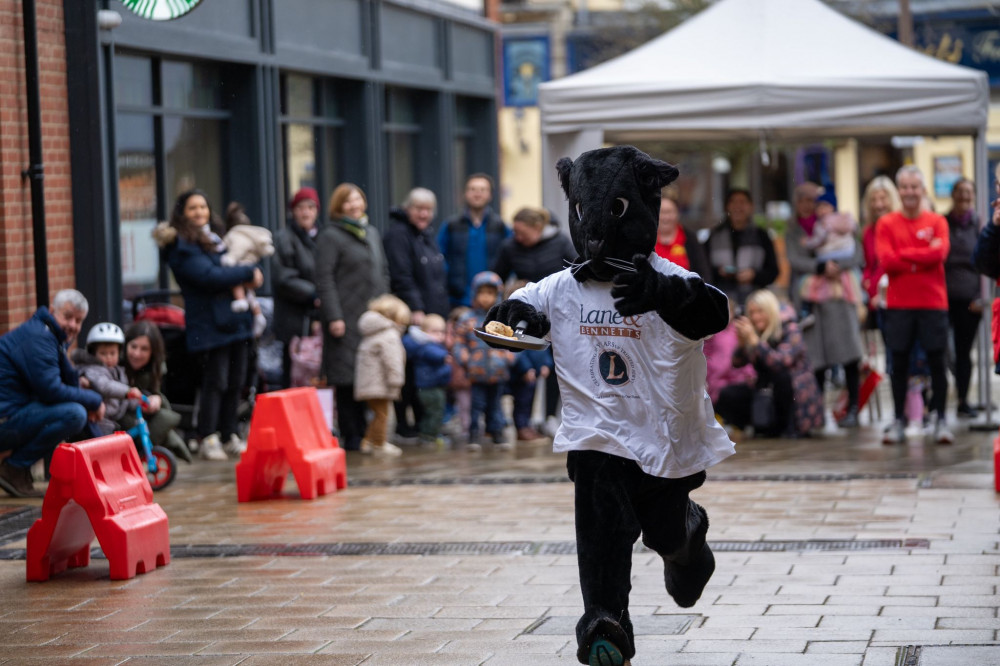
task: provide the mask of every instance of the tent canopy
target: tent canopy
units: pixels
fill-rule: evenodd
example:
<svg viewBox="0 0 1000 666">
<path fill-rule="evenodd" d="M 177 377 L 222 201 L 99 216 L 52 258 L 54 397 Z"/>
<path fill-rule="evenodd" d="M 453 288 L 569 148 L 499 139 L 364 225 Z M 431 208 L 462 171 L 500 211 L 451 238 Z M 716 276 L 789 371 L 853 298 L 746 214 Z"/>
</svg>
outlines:
<svg viewBox="0 0 1000 666">
<path fill-rule="evenodd" d="M 598 130 L 619 142 L 643 139 L 755 139 L 763 132 L 770 138 L 804 138 L 906 134 L 970 134 L 986 126 L 989 98 L 988 78 L 984 72 L 947 63 L 915 51 L 836 12 L 818 0 L 722 0 L 676 28 L 630 52 L 585 71 L 540 85 L 540 103 L 543 135 Z"/>
</svg>

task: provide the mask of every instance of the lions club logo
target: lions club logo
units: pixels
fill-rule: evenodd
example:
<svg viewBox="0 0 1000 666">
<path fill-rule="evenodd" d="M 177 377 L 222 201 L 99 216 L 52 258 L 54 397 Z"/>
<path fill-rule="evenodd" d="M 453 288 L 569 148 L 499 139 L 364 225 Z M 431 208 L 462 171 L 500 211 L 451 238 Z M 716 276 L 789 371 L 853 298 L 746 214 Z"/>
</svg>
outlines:
<svg viewBox="0 0 1000 666">
<path fill-rule="evenodd" d="M 600 376 L 605 383 L 612 386 L 621 386 L 630 382 L 630 375 L 628 365 L 618 351 L 614 350 L 606 350 L 599 354 L 597 361 Z"/>
<path fill-rule="evenodd" d="M 640 370 L 628 351 L 615 341 L 606 341 L 593 348 L 590 364 L 590 378 L 596 398 L 631 398 L 640 396 L 633 395 Z"/>
<path fill-rule="evenodd" d="M 145 18 L 153 20 L 169 20 L 178 18 L 192 10 L 202 0 L 123 0 L 124 5 L 134 13 Z"/>
</svg>

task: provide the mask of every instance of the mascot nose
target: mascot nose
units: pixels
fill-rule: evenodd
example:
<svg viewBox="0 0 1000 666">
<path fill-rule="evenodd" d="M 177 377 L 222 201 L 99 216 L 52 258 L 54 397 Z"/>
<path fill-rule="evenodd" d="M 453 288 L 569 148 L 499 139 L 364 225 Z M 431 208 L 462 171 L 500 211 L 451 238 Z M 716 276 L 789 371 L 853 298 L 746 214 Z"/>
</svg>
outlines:
<svg viewBox="0 0 1000 666">
<path fill-rule="evenodd" d="M 587 243 L 588 254 L 592 257 L 599 257 L 604 246 L 604 240 L 588 240 Z"/>
</svg>

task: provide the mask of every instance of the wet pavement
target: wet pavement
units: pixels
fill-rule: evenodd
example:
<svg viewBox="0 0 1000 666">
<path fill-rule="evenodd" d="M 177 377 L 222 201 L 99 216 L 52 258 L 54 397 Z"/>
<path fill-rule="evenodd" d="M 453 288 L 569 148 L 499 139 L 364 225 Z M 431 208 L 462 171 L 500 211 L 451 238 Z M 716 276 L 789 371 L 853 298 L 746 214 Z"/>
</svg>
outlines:
<svg viewBox="0 0 1000 666">
<path fill-rule="evenodd" d="M 521 444 L 511 453 L 406 448 L 398 460 L 348 455 L 349 488 L 311 501 L 298 500 L 291 477 L 286 499 L 237 504 L 233 462 L 182 464 L 176 482 L 154 496 L 169 516 L 172 560 L 168 565 L 126 581 L 109 581 L 107 561 L 96 556 L 86 568 L 69 570 L 43 583 L 25 582 L 24 535 L 41 501 L 0 498 L 0 664 L 128 664 L 535 665 L 576 663 L 573 627 L 581 609 L 575 554 L 571 485 L 565 477 L 565 456 L 551 453 L 548 443 Z M 858 431 L 800 440 L 745 440 L 732 458 L 710 470 L 708 483 L 693 495 L 709 512 L 718 569 L 700 601 L 691 609 L 678 609 L 663 589 L 661 561 L 648 551 L 635 550 L 631 607 L 637 630 L 636 666 L 765 665 L 935 666 L 1000 664 L 1000 497 L 993 491 L 992 431 L 972 431 L 957 421 L 955 445 L 937 446 L 915 434 L 905 445 L 885 446 L 868 413 Z"/>
</svg>

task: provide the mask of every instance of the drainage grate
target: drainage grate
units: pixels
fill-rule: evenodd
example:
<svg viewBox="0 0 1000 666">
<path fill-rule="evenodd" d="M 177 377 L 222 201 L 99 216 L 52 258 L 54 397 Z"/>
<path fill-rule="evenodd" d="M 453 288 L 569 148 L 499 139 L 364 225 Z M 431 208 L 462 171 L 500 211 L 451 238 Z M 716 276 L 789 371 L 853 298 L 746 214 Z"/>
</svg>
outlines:
<svg viewBox="0 0 1000 666">
<path fill-rule="evenodd" d="M 995 644 L 950 644 L 948 645 L 938 645 L 906 646 L 898 650 L 895 666 L 954 666 L 958 665 L 995 666 L 1000 665 L 1000 652 Z"/>
<path fill-rule="evenodd" d="M 10 543 L 25 538 L 28 530 L 41 515 L 40 507 L 22 507 L 0 514 L 0 545 Z"/>
<path fill-rule="evenodd" d="M 387 487 L 421 485 L 427 486 L 476 485 L 510 485 L 535 484 L 572 483 L 566 475 L 539 475 L 537 476 L 504 476 L 500 477 L 480 476 L 456 477 L 415 477 L 388 479 L 350 479 L 349 485 L 354 488 L 369 487 Z M 858 480 L 874 480 L 915 479 L 920 478 L 919 474 L 907 472 L 868 474 L 860 473 L 820 474 L 761 474 L 709 475 L 709 482 L 838 482 Z"/>
<path fill-rule="evenodd" d="M 256 544 L 175 544 L 171 546 L 171 558 L 291 557 L 415 555 L 424 556 L 447 555 L 473 556 L 478 555 L 576 555 L 576 544 L 572 541 L 540 542 L 515 541 L 511 542 L 366 542 L 342 543 Z M 925 539 L 908 539 L 904 540 L 846 540 L 770 541 L 711 541 L 710 546 L 717 552 L 786 552 L 929 548 L 929 541 Z M 25 549 L 0 549 L 0 560 L 16 560 L 25 558 Z M 635 548 L 636 552 L 649 553 L 647 549 L 639 542 Z M 99 548 L 93 548 L 92 557 L 104 557 Z"/>
<path fill-rule="evenodd" d="M 902 648 L 897 652 L 895 666 L 918 666 L 921 651 L 921 647 L 910 645 Z"/>
</svg>

